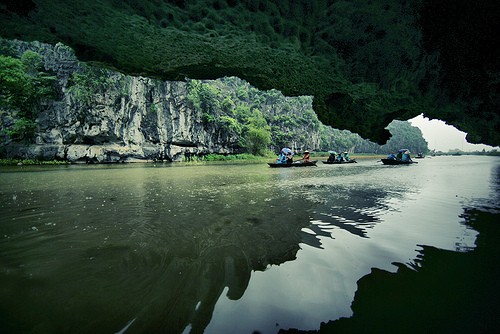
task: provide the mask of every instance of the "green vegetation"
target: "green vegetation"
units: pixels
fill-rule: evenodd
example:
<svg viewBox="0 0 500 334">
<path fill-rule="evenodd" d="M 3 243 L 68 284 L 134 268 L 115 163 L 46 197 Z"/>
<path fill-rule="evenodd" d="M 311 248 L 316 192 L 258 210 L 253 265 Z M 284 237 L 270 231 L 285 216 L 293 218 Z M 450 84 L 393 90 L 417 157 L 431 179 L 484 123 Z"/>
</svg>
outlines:
<svg viewBox="0 0 500 334">
<path fill-rule="evenodd" d="M 251 88 L 240 80 L 233 78 L 231 79 L 226 79 L 220 82 L 205 82 L 198 80 L 190 80 L 188 83 L 188 93 L 187 98 L 192 108 L 201 113 L 203 121 L 207 126 L 213 126 L 219 131 L 223 131 L 229 136 L 235 138 L 235 146 L 239 146 L 242 150 L 255 155 L 265 155 L 271 142 L 271 128 L 268 124 L 262 112 L 254 106 L 250 106 L 248 98 L 248 91 L 243 88 Z M 236 87 L 237 85 L 239 89 L 230 89 Z"/>
<path fill-rule="evenodd" d="M 246 148 L 250 153 L 257 155 L 264 155 L 268 148 L 271 143 L 271 129 L 264 118 L 262 113 L 258 109 L 254 109 L 252 116 L 247 118 L 247 121 L 245 125 L 245 132 L 242 139 L 242 146 Z"/>
<path fill-rule="evenodd" d="M 0 54 L 0 109 L 3 114 L 13 112 L 6 125 L 0 120 L 0 127 L 3 131 L 0 135 L 5 136 L 16 141 L 29 141 L 33 139 L 36 127 L 35 121 L 43 101 L 54 97 L 56 90 L 54 85 L 56 78 L 44 70 L 43 65 L 43 59 L 41 55 L 32 51 L 26 51 L 18 58 L 8 55 L 12 51 L 2 47 L 0 50 L 7 54 Z"/>
<path fill-rule="evenodd" d="M 424 139 L 421 132 L 418 128 L 412 126 L 408 121 L 395 121 L 391 122 L 387 128 L 389 129 L 393 136 L 386 144 L 382 146 L 387 152 L 396 152 L 400 149 L 407 148 L 413 153 L 428 153 L 428 143 Z"/>
<path fill-rule="evenodd" d="M 242 161 L 240 160 L 248 161 L 255 160 L 260 161 L 262 158 L 262 156 L 257 156 L 252 154 L 244 153 L 242 154 L 223 155 L 219 154 L 209 154 L 200 159 L 203 161 Z M 269 157 L 269 154 L 266 156 Z"/>
<path fill-rule="evenodd" d="M 105 91 L 110 88 L 112 83 L 110 71 L 103 68 L 92 66 L 84 65 L 82 69 L 78 72 L 74 72 L 71 77 L 69 82 L 70 90 L 81 103 L 85 105 L 90 103 L 94 95 Z"/>
<path fill-rule="evenodd" d="M 283 96 L 280 92 L 275 90 L 263 91 L 257 89 L 246 82 L 235 77 L 228 77 L 213 81 L 189 80 L 188 85 L 188 100 L 192 108 L 201 114 L 205 126 L 212 127 L 217 131 L 222 131 L 228 136 L 234 138 L 234 145 L 242 151 L 256 155 L 266 155 L 269 149 L 277 152 L 283 147 L 289 147 L 297 151 L 308 150 L 327 151 L 328 150 L 385 154 L 403 147 L 415 152 L 427 153 L 428 148 L 420 130 L 407 122 L 399 121 L 392 122 L 388 128 L 393 135 L 386 145 L 381 146 L 375 143 L 365 140 L 358 135 L 345 130 L 334 129 L 323 124 L 319 120 L 312 107 L 312 98 L 308 96 L 302 96 L 291 98 Z"/>
<path fill-rule="evenodd" d="M 65 161 L 52 160 L 48 161 L 29 159 L 0 159 L 0 166 L 22 165 L 66 165 L 70 164 L 69 162 Z"/>
<path fill-rule="evenodd" d="M 36 128 L 36 123 L 32 120 L 24 117 L 18 118 L 20 119 L 15 120 L 11 128 L 5 129 L 4 134 L 8 135 L 11 139 L 19 141 L 23 140 L 27 141 L 31 141 L 34 136 Z"/>
</svg>

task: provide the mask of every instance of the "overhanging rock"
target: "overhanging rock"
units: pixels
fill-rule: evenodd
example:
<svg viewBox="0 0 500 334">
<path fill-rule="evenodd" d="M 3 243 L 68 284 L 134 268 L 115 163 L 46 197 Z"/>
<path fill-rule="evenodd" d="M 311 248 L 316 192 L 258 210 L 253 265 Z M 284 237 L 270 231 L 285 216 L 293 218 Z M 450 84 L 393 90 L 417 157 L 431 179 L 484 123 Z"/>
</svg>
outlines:
<svg viewBox="0 0 500 334">
<path fill-rule="evenodd" d="M 424 0 L 412 2 L 395 0 L 375 1 L 288 1 L 188 0 L 166 1 L 138 0 L 110 1 L 19 0 L 3 2 L 0 6 L 0 36 L 11 39 L 34 40 L 51 43 L 62 42 L 74 48 L 80 60 L 96 62 L 129 74 L 146 76 L 168 80 L 182 80 L 186 78 L 213 79 L 225 76 L 237 76 L 262 89 L 276 88 L 288 96 L 313 95 L 315 111 L 324 123 L 340 129 L 348 129 L 381 144 L 390 138 L 385 126 L 394 119 L 408 119 L 421 113 L 432 118 L 439 118 L 469 133 L 469 141 L 500 145 L 500 121 L 497 113 L 499 105 L 497 96 L 499 67 L 492 43 L 498 43 L 492 27 L 499 20 L 489 20 L 498 10 L 498 4 L 481 3 L 456 6 Z M 458 39 L 457 46 L 447 42 Z"/>
</svg>

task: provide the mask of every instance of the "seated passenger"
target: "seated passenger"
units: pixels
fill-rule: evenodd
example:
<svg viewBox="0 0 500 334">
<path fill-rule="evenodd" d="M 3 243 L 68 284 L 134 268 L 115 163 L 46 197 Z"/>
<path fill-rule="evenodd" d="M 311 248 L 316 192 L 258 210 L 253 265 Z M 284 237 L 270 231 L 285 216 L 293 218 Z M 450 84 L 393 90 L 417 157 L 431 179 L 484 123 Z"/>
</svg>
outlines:
<svg viewBox="0 0 500 334">
<path fill-rule="evenodd" d="M 286 163 L 288 164 L 292 164 L 293 162 L 293 155 L 291 153 L 287 153 L 286 158 Z"/>
<path fill-rule="evenodd" d="M 393 153 L 389 153 L 387 157 L 387 159 L 396 160 L 396 155 Z"/>
<path fill-rule="evenodd" d="M 402 161 L 412 161 L 410 157 L 410 153 L 409 151 L 405 151 L 403 155 L 402 156 Z"/>
<path fill-rule="evenodd" d="M 344 152 L 344 159 L 345 161 L 349 161 L 350 159 L 348 152 Z"/>
<path fill-rule="evenodd" d="M 310 153 L 309 151 L 305 151 L 303 157 L 299 160 L 302 160 L 304 162 L 308 162 L 312 161 L 310 159 Z"/>
<path fill-rule="evenodd" d="M 281 164 L 285 164 L 287 161 L 287 159 L 284 153 L 281 153 L 278 158 L 277 157 L 276 163 Z"/>
<path fill-rule="evenodd" d="M 328 156 L 327 162 L 334 162 L 336 157 L 336 154 L 334 153 L 330 153 L 329 158 Z"/>
</svg>

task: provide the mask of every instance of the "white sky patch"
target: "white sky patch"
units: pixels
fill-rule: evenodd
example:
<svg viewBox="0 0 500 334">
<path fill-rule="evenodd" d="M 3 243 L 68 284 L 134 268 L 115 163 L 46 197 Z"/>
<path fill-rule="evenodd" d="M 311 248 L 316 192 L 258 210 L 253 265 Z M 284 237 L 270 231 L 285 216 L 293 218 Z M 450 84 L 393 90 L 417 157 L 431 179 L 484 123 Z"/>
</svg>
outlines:
<svg viewBox="0 0 500 334">
<path fill-rule="evenodd" d="M 467 142 L 465 138 L 466 133 L 461 131 L 450 125 L 440 120 L 435 119 L 431 120 L 423 115 L 420 115 L 407 121 L 413 126 L 416 126 L 422 131 L 424 139 L 428 142 L 429 149 L 439 151 L 446 152 L 457 149 L 465 152 L 470 151 L 481 151 L 484 149 L 487 151 L 494 149 L 500 150 L 500 148 L 481 144 L 472 144 Z"/>
</svg>

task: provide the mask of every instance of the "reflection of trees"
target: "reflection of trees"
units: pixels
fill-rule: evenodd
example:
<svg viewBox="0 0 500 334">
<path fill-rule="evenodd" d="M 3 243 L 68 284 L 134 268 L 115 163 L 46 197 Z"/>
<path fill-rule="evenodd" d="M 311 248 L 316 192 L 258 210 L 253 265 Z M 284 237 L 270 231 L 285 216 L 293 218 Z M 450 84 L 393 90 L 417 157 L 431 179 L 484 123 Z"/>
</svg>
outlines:
<svg viewBox="0 0 500 334">
<path fill-rule="evenodd" d="M 137 315 L 137 321 L 134 325 L 134 331 L 148 333 L 160 333 L 168 331 L 170 333 L 180 333 L 190 324 L 192 333 L 202 333 L 210 321 L 214 307 L 225 287 L 228 287 L 227 297 L 231 299 L 239 299 L 243 294 L 248 284 L 251 270 L 247 257 L 239 247 L 222 247 L 207 250 L 199 258 L 195 253 L 188 254 L 181 249 L 180 252 L 168 251 L 163 260 L 151 277 L 146 263 L 142 271 L 146 276 L 136 278 L 137 283 L 145 279 L 148 284 L 143 284 L 138 294 L 144 291 L 149 291 L 148 295 L 143 297 L 146 308 Z M 136 265 L 137 261 L 132 260 L 128 265 Z"/>
<path fill-rule="evenodd" d="M 231 216 L 222 214 L 202 224 L 186 224 L 174 233 L 168 233 L 158 236 L 164 245 L 155 245 L 152 249 L 162 249 L 165 253 L 161 255 L 157 254 L 154 262 L 157 266 L 154 280 L 149 279 L 151 301 L 146 311 L 141 313 L 133 327 L 143 332 L 160 332 L 168 327 L 170 333 L 180 333 L 190 324 L 192 333 L 202 333 L 210 321 L 216 303 L 227 286 L 227 297 L 234 300 L 241 298 L 247 286 L 253 270 L 265 270 L 268 265 L 276 265 L 294 259 L 299 248 L 301 229 L 308 221 L 306 214 L 297 214 L 288 219 L 278 219 L 282 206 L 271 206 L 271 210 L 264 216 L 258 212 L 245 217 L 245 212 L 235 216 L 233 211 Z M 131 254 L 126 261 L 126 267 L 131 268 L 150 256 Z M 145 273 L 152 266 L 148 263 L 143 263 Z M 137 277 L 138 283 L 146 278 Z"/>
<path fill-rule="evenodd" d="M 271 211 L 268 218 L 260 216 L 220 218 L 207 226 L 191 225 L 192 228 L 184 228 L 181 234 L 176 233 L 175 237 L 167 239 L 162 236 L 165 252 L 164 259 L 158 259 L 154 262 L 164 264 L 158 268 L 157 278 L 148 285 L 153 287 L 155 293 L 151 293 L 152 302 L 144 313 L 145 319 L 138 319 L 134 327 L 141 328 L 140 332 L 160 332 L 166 328 L 172 333 L 181 333 L 189 323 L 192 333 L 202 333 L 210 321 L 216 303 L 227 286 L 227 298 L 235 300 L 241 298 L 247 286 L 253 270 L 265 270 L 268 265 L 276 265 L 295 259 L 300 244 L 300 230 L 307 221 L 307 216 L 297 216 L 287 220 L 277 220 Z M 135 259 L 130 257 L 128 267 L 136 264 Z M 140 259 L 148 258 L 140 255 Z"/>
</svg>

